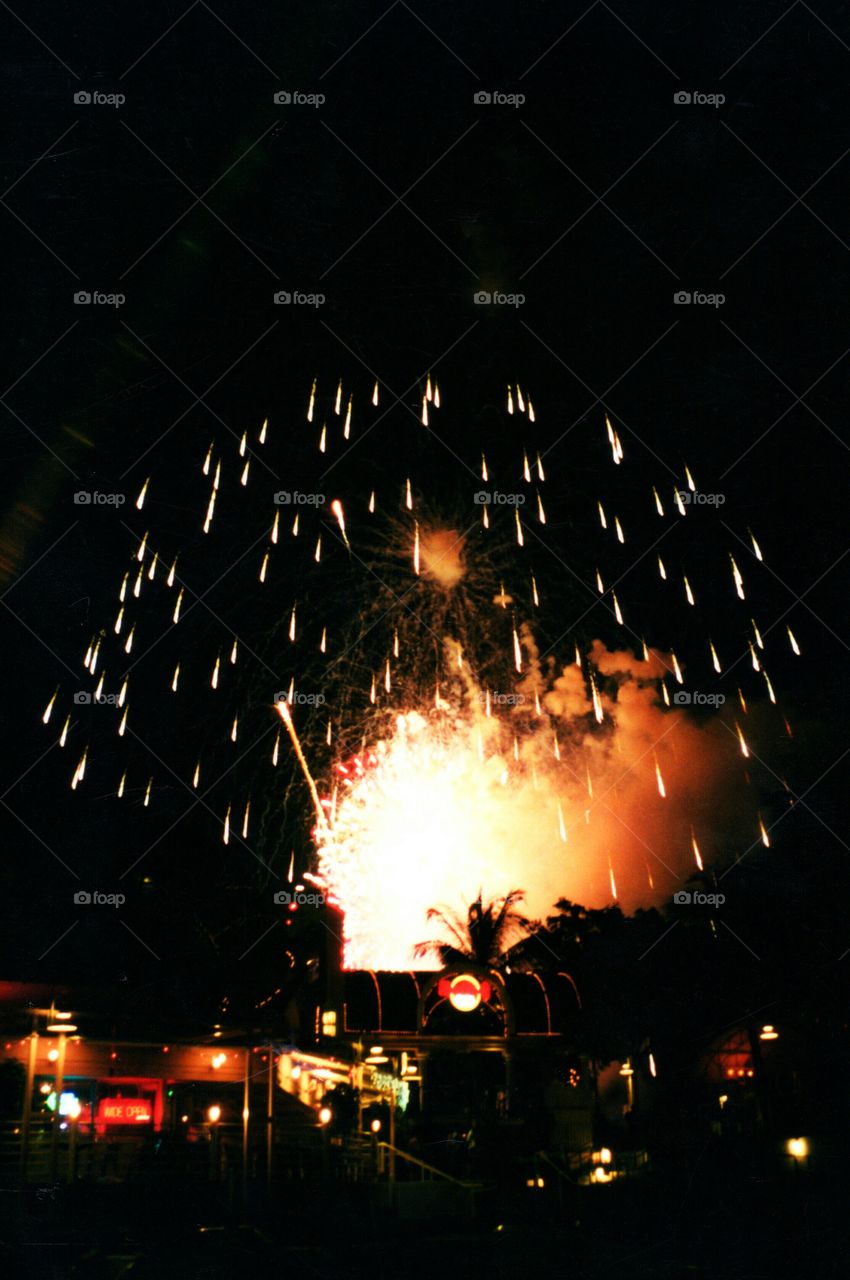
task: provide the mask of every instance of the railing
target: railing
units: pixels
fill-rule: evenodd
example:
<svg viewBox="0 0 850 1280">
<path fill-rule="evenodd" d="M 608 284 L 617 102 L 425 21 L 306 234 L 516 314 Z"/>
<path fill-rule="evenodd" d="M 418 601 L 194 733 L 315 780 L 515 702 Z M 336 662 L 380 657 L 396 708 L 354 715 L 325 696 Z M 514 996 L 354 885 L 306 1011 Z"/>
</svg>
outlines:
<svg viewBox="0 0 850 1280">
<path fill-rule="evenodd" d="M 378 1146 L 378 1177 L 388 1176 L 392 1179 L 398 1177 L 399 1167 L 410 1175 L 404 1180 L 415 1181 L 440 1181 L 453 1184 L 466 1190 L 477 1190 L 482 1184 L 457 1178 L 386 1142 L 380 1142 Z"/>
</svg>

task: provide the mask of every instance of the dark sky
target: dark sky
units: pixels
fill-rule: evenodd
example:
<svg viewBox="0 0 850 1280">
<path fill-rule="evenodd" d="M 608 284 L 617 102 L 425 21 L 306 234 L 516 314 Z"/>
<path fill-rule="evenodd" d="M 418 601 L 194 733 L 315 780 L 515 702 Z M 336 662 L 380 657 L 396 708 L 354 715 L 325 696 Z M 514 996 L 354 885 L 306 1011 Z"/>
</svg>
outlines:
<svg viewBox="0 0 850 1280">
<path fill-rule="evenodd" d="M 3 142 L 4 307 L 3 486 L 0 539 L 5 648 L 3 908 L 8 915 L 3 961 L 10 975 L 53 977 L 67 966 L 117 977 L 167 960 L 192 966 L 203 933 L 235 955 L 262 932 L 249 876 L 222 862 L 216 830 L 201 812 L 163 839 L 150 879 L 167 886 L 168 903 L 139 900 L 109 937 L 71 912 L 76 876 L 114 892 L 118 852 L 149 846 L 152 829 L 67 790 L 71 758 L 53 750 L 38 717 L 56 684 L 70 691 L 90 634 L 108 619 L 133 536 L 116 511 L 74 505 L 77 490 L 136 493 L 150 472 L 164 478 L 153 515 L 178 540 L 203 499 L 182 483 L 211 438 L 277 420 L 276 474 L 316 464 L 302 412 L 312 376 L 327 390 L 341 374 L 363 400 L 377 376 L 393 415 L 346 469 L 361 491 L 399 449 L 422 450 L 408 438 L 426 372 L 435 369 L 454 410 L 428 464 L 434 480 L 489 429 L 501 440 L 505 382 L 532 386 L 560 478 L 564 510 L 550 533 L 559 555 L 570 555 L 569 502 L 591 492 L 594 448 L 604 462 L 603 412 L 608 411 L 642 477 L 671 484 L 687 461 L 705 489 L 725 495 L 720 521 L 703 527 L 713 571 L 752 526 L 767 554 L 758 585 L 761 630 L 792 624 L 804 649 L 802 661 L 776 660 L 796 741 L 783 770 L 801 798 L 776 866 L 805 888 L 818 865 L 827 884 L 846 851 L 842 785 L 847 685 L 846 599 L 850 234 L 847 223 L 850 26 L 846 5 L 574 4 L 375 4 L 129 6 L 95 2 L 82 8 L 57 3 L 3 6 L 3 92 L 13 123 Z M 322 307 L 274 305 L 279 290 L 324 295 Z M 476 305 L 478 290 L 523 295 L 518 307 Z M 78 291 L 124 296 L 122 306 L 74 304 Z M 676 305 L 676 292 L 723 296 L 720 305 Z M 686 550 L 693 564 L 703 557 L 700 533 Z M 275 103 L 276 92 L 325 99 Z M 477 103 L 478 93 L 514 99 Z"/>
</svg>

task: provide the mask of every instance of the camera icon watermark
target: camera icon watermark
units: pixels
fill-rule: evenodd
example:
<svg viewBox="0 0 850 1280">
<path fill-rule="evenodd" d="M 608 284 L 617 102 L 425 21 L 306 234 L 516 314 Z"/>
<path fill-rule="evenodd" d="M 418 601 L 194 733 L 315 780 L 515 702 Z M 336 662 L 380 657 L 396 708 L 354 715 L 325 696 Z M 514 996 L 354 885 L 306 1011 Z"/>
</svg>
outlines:
<svg viewBox="0 0 850 1280">
<path fill-rule="evenodd" d="M 92 891 L 78 890 L 73 893 L 73 901 L 75 905 L 105 905 L 117 908 L 126 902 L 126 896 L 122 894 L 107 894 L 96 890 Z"/>
<path fill-rule="evenodd" d="M 297 890 L 291 891 L 283 890 L 274 892 L 274 904 L 288 906 L 292 909 L 298 906 L 322 906 L 325 902 L 325 897 L 323 893 Z"/>
<path fill-rule="evenodd" d="M 706 893 L 698 891 L 679 890 L 673 894 L 672 902 L 676 905 L 698 905 L 719 906 L 726 902 L 726 896 L 721 893 Z"/>
<path fill-rule="evenodd" d="M 324 506 L 326 499 L 326 495 L 318 493 L 305 493 L 298 491 L 277 491 L 274 496 L 274 505 L 283 506 L 293 505 L 300 506 Z"/>
<path fill-rule="evenodd" d="M 689 505 L 720 506 L 725 504 L 726 498 L 724 493 L 707 493 L 699 491 L 692 491 L 688 489 L 677 491 L 677 498 L 682 505 Z"/>
<path fill-rule="evenodd" d="M 291 91 L 276 91 L 273 95 L 273 100 L 276 105 L 304 105 L 318 108 L 326 102 L 326 96 L 321 93 L 306 93 L 296 90 Z"/>
<path fill-rule="evenodd" d="M 674 105 L 706 105 L 718 108 L 724 104 L 727 98 L 721 93 L 704 93 L 700 91 L 687 91 L 681 90 L 674 93 L 673 98 Z"/>
<path fill-rule="evenodd" d="M 725 304 L 727 295 L 720 293 L 705 293 L 698 291 L 691 291 L 681 290 L 674 293 L 673 298 L 674 305 L 712 306 L 716 309 Z"/>
<path fill-rule="evenodd" d="M 279 691 L 274 694 L 273 700 L 276 705 L 285 703 L 291 706 L 322 706 L 327 702 L 324 694 L 307 694 L 297 690 L 291 692 Z"/>
<path fill-rule="evenodd" d="M 76 491 L 73 496 L 74 505 L 114 506 L 119 507 L 126 502 L 126 495 L 118 493 L 103 493 L 99 491 Z"/>
<path fill-rule="evenodd" d="M 714 693 L 704 693 L 697 691 L 676 690 L 672 698 L 672 704 L 676 706 L 695 706 L 720 707 L 726 702 L 726 695 Z"/>
<path fill-rule="evenodd" d="M 74 705 L 100 705 L 115 706 L 119 705 L 120 694 L 93 694 L 88 691 L 76 691 L 73 695 L 73 701 Z"/>
<path fill-rule="evenodd" d="M 478 290 L 473 295 L 473 301 L 475 305 L 510 306 L 517 308 L 523 305 L 527 297 L 521 293 L 505 293 L 497 291 Z"/>
<path fill-rule="evenodd" d="M 478 491 L 473 496 L 474 505 L 521 506 L 526 500 L 524 493 L 507 493 L 495 491 Z"/>
<path fill-rule="evenodd" d="M 499 91 L 476 91 L 473 96 L 474 105 L 506 105 L 516 108 L 526 103 L 526 96 L 522 93 L 506 93 Z"/>
<path fill-rule="evenodd" d="M 122 293 L 107 293 L 96 291 L 79 290 L 74 293 L 73 298 L 74 305 L 88 305 L 121 307 L 126 301 L 126 296 Z"/>
<path fill-rule="evenodd" d="M 79 90 L 73 93 L 73 101 L 75 105 L 107 105 L 117 109 L 126 102 L 125 94 L 105 93 L 98 91 L 89 91 Z"/>
<path fill-rule="evenodd" d="M 274 305 L 310 306 L 317 308 L 323 305 L 327 297 L 321 293 L 307 293 L 296 291 L 289 291 L 281 290 L 274 293 Z"/>
</svg>

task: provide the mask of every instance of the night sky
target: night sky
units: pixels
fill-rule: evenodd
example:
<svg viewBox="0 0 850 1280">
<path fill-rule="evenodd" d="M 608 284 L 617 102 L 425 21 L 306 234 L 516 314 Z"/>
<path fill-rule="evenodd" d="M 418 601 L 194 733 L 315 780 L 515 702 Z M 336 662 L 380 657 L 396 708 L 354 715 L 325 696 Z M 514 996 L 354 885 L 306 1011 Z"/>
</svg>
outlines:
<svg viewBox="0 0 850 1280">
<path fill-rule="evenodd" d="M 503 413 L 507 382 L 532 388 L 549 470 L 556 476 L 545 553 L 582 568 L 587 503 L 610 466 L 603 421 L 608 412 L 640 477 L 639 502 L 689 464 L 703 490 L 724 494 L 678 544 L 673 560 L 703 577 L 717 612 L 709 629 L 739 646 L 744 635 L 724 556 L 750 567 L 747 529 L 756 530 L 768 567 L 758 570 L 753 603 L 762 633 L 776 629 L 772 669 L 794 744 L 783 744 L 780 772 L 800 801 L 757 859 L 766 911 L 778 911 L 791 949 L 798 928 L 822 932 L 825 973 L 850 943 L 845 925 L 846 633 L 850 231 L 847 226 L 849 21 L 845 5 L 39 4 L 2 10 L 5 106 L 15 122 L 3 145 L 5 300 L 1 567 L 5 685 L 2 891 L 4 976 L 130 983 L 162 990 L 177 976 L 274 964 L 270 889 L 306 822 L 291 808 L 264 865 L 229 847 L 205 808 L 175 785 L 164 807 L 121 807 L 107 795 L 119 767 L 114 743 L 104 749 L 109 778 L 72 795 L 67 783 L 85 733 L 62 754 L 39 718 L 52 692 L 87 687 L 78 678 L 90 635 L 115 617 L 115 590 L 146 521 L 131 508 L 145 478 L 155 475 L 145 512 L 190 561 L 197 549 L 207 487 L 198 473 L 211 438 L 252 432 L 268 416 L 275 432 L 262 515 L 227 521 L 193 583 L 205 589 L 251 548 L 270 509 L 269 495 L 295 477 L 319 475 L 314 435 L 305 433 L 304 407 L 314 376 L 327 396 L 341 376 L 362 406 L 377 378 L 390 411 L 361 442 L 356 431 L 340 472 L 347 490 L 364 493 L 408 455 L 431 494 L 468 502 L 474 481 L 459 464 L 489 431 L 497 454 L 512 426 Z M 257 549 L 248 575 L 212 588 L 208 604 L 236 630 L 254 617 Z M 71 897 L 81 885 L 115 893 L 126 865 L 145 855 L 124 882 L 129 902 L 118 921 L 79 911 Z M 434 370 L 446 401 L 446 415 L 425 444 L 418 423 L 422 385 Z M 136 696 L 153 722 L 166 708 L 159 669 L 140 664 Z M 124 511 L 74 504 L 78 490 L 126 494 Z M 321 307 L 274 305 L 275 292 L 324 295 Z M 663 609 L 640 596 L 659 643 L 669 643 Z M 123 294 L 122 306 L 74 304 L 75 293 Z M 519 307 L 476 305 L 474 294 L 522 294 Z M 173 726 L 175 760 L 203 723 Z M 676 305 L 676 293 L 723 296 L 720 305 Z M 797 660 L 780 637 L 790 622 L 804 652 Z M 324 95 L 324 101 L 275 102 L 275 94 Z M 217 618 L 196 613 L 199 645 Z"/>
</svg>

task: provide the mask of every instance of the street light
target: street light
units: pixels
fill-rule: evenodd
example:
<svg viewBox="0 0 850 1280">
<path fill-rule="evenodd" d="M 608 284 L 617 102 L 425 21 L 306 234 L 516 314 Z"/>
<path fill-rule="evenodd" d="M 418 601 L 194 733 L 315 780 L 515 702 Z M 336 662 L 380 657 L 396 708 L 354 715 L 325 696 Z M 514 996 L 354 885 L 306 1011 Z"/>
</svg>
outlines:
<svg viewBox="0 0 850 1280">
<path fill-rule="evenodd" d="M 213 1104 L 208 1108 L 207 1115 L 208 1121 L 213 1125 L 219 1123 L 221 1116 L 221 1107 L 217 1104 Z"/>
<path fill-rule="evenodd" d="M 763 1041 L 771 1041 L 779 1038 L 779 1034 L 773 1025 L 769 1024 L 765 1024 L 762 1028 L 759 1035 L 759 1039 Z"/>
</svg>

